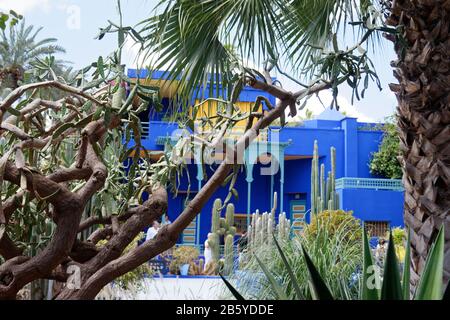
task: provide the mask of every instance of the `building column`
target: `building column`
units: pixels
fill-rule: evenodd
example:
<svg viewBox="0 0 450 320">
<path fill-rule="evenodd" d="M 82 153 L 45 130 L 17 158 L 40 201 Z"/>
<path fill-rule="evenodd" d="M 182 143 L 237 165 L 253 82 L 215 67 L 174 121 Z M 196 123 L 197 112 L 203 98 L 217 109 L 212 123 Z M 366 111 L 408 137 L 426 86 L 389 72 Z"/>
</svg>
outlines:
<svg viewBox="0 0 450 320">
<path fill-rule="evenodd" d="M 284 199 L 284 152 L 280 152 L 282 159 L 281 157 L 281 162 L 279 159 L 280 173 L 280 194 L 279 198 L 280 206 L 280 213 L 283 213 Z"/>
<path fill-rule="evenodd" d="M 270 188 L 270 208 L 273 208 L 273 203 L 274 187 L 274 175 L 271 175 Z"/>
<path fill-rule="evenodd" d="M 341 126 L 344 131 L 344 177 L 358 177 L 358 141 L 357 118 L 348 118 L 348 117 L 341 120 Z"/>
<path fill-rule="evenodd" d="M 246 166 L 246 173 L 247 189 L 248 187 L 247 194 L 247 229 L 250 224 L 251 210 L 251 185 L 253 181 L 253 177 L 252 173 L 253 169 L 253 164 L 247 163 Z"/>
<path fill-rule="evenodd" d="M 198 182 L 198 192 L 200 192 L 202 186 L 203 174 L 203 170 L 202 166 L 200 162 L 198 162 L 197 165 L 197 174 L 196 178 Z M 197 214 L 196 219 L 196 247 L 197 245 L 199 249 L 200 247 L 200 226 L 201 216 L 201 212 Z"/>
</svg>

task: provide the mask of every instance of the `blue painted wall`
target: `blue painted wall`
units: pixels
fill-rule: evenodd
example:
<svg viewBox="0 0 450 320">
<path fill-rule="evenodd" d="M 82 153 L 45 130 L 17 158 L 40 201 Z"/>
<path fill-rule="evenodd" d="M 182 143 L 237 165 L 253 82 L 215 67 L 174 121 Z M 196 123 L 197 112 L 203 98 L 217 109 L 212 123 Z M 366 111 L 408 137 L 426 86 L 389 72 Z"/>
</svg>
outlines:
<svg viewBox="0 0 450 320">
<path fill-rule="evenodd" d="M 358 133 L 358 141 L 357 139 L 358 146 L 358 160 L 357 164 L 358 172 L 358 177 L 365 178 L 371 178 L 375 177 L 378 178 L 382 178 L 379 176 L 371 174 L 369 169 L 369 165 L 371 158 L 372 153 L 378 150 L 378 147 L 382 140 L 383 133 L 379 131 L 363 131 L 359 130 Z"/>
<path fill-rule="evenodd" d="M 280 200 L 289 217 L 290 200 L 306 200 L 307 211 L 310 209 L 310 182 L 311 162 L 314 140 L 318 140 L 319 150 L 319 162 L 325 164 L 325 172 L 331 171 L 330 147 L 336 147 L 336 178 L 346 177 L 346 164 L 353 166 L 353 176 L 365 178 L 375 178 L 370 174 L 368 165 L 371 153 L 377 150 L 383 134 L 378 131 L 364 131 L 356 129 L 358 124 L 354 122 L 349 126 L 330 128 L 299 127 L 278 129 L 273 127 L 269 134 L 269 141 L 276 142 L 291 142 L 285 149 L 285 154 L 289 159 L 284 161 L 285 171 L 284 196 Z M 354 211 L 355 216 L 363 220 L 376 221 L 389 221 L 392 226 L 403 226 L 403 193 L 394 191 L 381 191 L 366 189 L 346 189 L 338 191 L 341 198 L 341 209 Z M 261 176 L 260 171 L 262 165 L 256 164 L 253 169 L 253 177 L 251 197 L 251 211 L 258 209 L 262 212 L 270 210 L 271 196 L 270 188 L 271 182 L 270 176 Z M 161 136 L 169 136 L 178 128 L 177 124 L 155 121 L 150 121 L 149 138 L 143 140 L 143 146 L 149 150 L 163 150 L 163 146 L 156 144 L 156 137 Z M 204 207 L 201 214 L 201 228 L 200 243 L 204 242 L 210 229 L 211 221 L 211 209 L 216 198 L 224 199 L 228 192 L 228 187 L 221 187 L 214 194 Z M 239 200 L 232 199 L 236 209 L 236 213 L 247 213 L 247 193 L 248 187 L 244 169 L 238 178 L 235 186 L 239 195 Z M 186 196 L 183 192 L 187 190 L 187 175 L 181 179 L 179 188 L 182 192 L 175 199 L 169 198 L 169 218 L 173 221 L 183 209 Z M 197 165 L 189 165 L 191 184 L 191 197 L 193 197 L 198 189 L 197 172 Z M 274 177 L 274 190 L 280 195 L 280 171 Z M 207 175 L 211 176 L 215 168 L 207 165 Z M 332 122 L 342 125 L 345 120 Z M 308 212 L 305 219 L 309 222 L 310 217 Z M 357 144 L 357 149 L 347 144 Z M 353 157 L 350 162 L 348 157 Z"/>
<path fill-rule="evenodd" d="M 341 203 L 341 208 L 344 210 L 353 210 L 354 216 L 364 221 L 388 221 L 391 227 L 404 226 L 403 217 L 403 206 L 404 192 L 384 190 L 358 189 L 342 189 L 338 191 Z"/>
<path fill-rule="evenodd" d="M 313 151 L 314 141 L 318 140 L 319 152 L 319 162 L 324 164 L 326 173 L 331 170 L 330 147 L 336 147 L 336 178 L 346 177 L 379 178 L 370 174 L 368 165 L 372 152 L 377 151 L 382 138 L 382 132 L 377 130 L 377 124 L 359 123 L 353 118 L 346 117 L 334 111 L 328 110 L 314 120 L 304 121 L 302 126 L 285 128 L 271 127 L 267 138 L 271 143 L 286 142 L 290 143 L 285 150 L 285 158 L 284 193 L 280 199 L 280 171 L 274 177 L 274 186 L 273 191 L 277 192 L 284 209 L 289 217 L 290 200 L 305 200 L 307 209 L 310 210 L 310 183 L 311 159 Z M 338 191 L 340 196 L 342 209 L 354 211 L 354 215 L 362 220 L 377 221 L 389 221 L 391 226 L 403 226 L 403 192 L 366 189 L 342 189 Z M 251 213 L 258 209 L 262 212 L 270 210 L 271 198 L 271 177 L 260 175 L 261 164 L 255 164 L 253 170 L 253 177 L 251 197 Z M 158 150 L 163 151 L 163 146 L 157 144 L 157 138 L 161 136 L 171 136 L 178 128 L 178 124 L 159 121 L 149 121 L 149 136 L 142 140 L 144 147 L 148 150 Z M 219 188 L 208 201 L 201 212 L 201 229 L 200 244 L 204 242 L 210 229 L 211 221 L 211 209 L 216 198 L 226 199 L 228 191 L 228 186 Z M 186 174 L 179 182 L 179 188 L 181 192 L 175 199 L 170 192 L 168 215 L 171 221 L 175 220 L 178 215 L 182 212 L 188 183 Z M 235 187 L 239 195 L 239 200 L 232 198 L 237 213 L 247 213 L 247 194 L 248 188 L 245 169 L 237 179 Z M 191 198 L 195 195 L 198 189 L 197 172 L 197 164 L 189 165 L 191 185 Z M 240 101 L 254 101 L 257 95 L 267 95 L 266 93 L 250 88 L 245 88 L 240 97 Z M 207 174 L 209 178 L 216 167 L 207 166 Z M 129 76 L 134 77 L 138 74 L 136 70 L 130 70 Z M 163 73 L 154 73 L 153 78 L 161 77 Z M 149 119 L 161 120 L 161 114 Z M 146 76 L 145 72 L 141 71 L 140 77 Z M 274 98 L 268 96 L 274 104 Z M 309 213 L 305 219 L 309 221 Z M 162 101 L 166 105 L 169 101 Z"/>
</svg>

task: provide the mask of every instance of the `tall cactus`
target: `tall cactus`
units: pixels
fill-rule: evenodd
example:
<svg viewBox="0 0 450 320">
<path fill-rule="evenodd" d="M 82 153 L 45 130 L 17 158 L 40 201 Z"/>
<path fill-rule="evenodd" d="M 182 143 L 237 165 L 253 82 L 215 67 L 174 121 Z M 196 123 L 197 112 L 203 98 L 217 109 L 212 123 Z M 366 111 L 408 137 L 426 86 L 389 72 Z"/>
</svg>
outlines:
<svg viewBox="0 0 450 320">
<path fill-rule="evenodd" d="M 314 143 L 313 155 L 311 173 L 311 213 L 315 214 L 318 210 L 318 203 L 319 189 L 318 160 L 318 144 L 316 139 Z"/>
<path fill-rule="evenodd" d="M 273 245 L 273 237 L 275 233 L 278 239 L 288 239 L 290 235 L 291 223 L 286 217 L 285 212 L 278 214 L 278 225 L 276 222 L 275 214 L 277 206 L 277 194 L 274 192 L 274 197 L 273 206 L 270 212 L 265 212 L 261 215 L 257 209 L 252 215 L 252 219 L 248 234 L 249 234 L 248 245 L 249 250 L 253 251 L 263 246 L 269 246 Z"/>
<path fill-rule="evenodd" d="M 214 201 L 212 212 L 211 232 L 208 236 L 208 243 L 212 252 L 212 259 L 218 263 L 220 256 L 220 240 L 222 235 L 224 238 L 225 249 L 224 256 L 224 271 L 227 275 L 231 273 L 233 269 L 234 259 L 234 236 L 236 232 L 236 228 L 234 225 L 234 219 L 235 211 L 233 203 L 229 203 L 226 208 L 225 218 L 221 218 L 222 202 L 219 198 Z"/>
<path fill-rule="evenodd" d="M 230 234 L 225 235 L 224 248 L 224 269 L 223 271 L 224 275 L 229 275 L 233 272 L 234 260 L 234 246 L 233 244 L 234 240 L 234 236 Z"/>
<path fill-rule="evenodd" d="M 320 164 L 320 173 L 319 170 L 319 161 L 317 140 L 314 143 L 314 148 L 311 171 L 311 213 L 314 214 L 319 213 L 326 209 L 331 210 L 336 210 L 340 207 L 339 198 L 336 189 L 336 150 L 334 147 L 330 147 L 331 169 L 328 173 L 326 180 L 325 179 L 325 168 L 324 164 Z"/>
<path fill-rule="evenodd" d="M 211 249 L 212 260 L 216 262 L 219 260 L 220 256 L 220 237 L 218 233 L 212 232 L 208 234 L 208 244 Z"/>
<path fill-rule="evenodd" d="M 285 212 L 284 212 L 279 215 L 279 220 L 277 228 L 278 236 L 279 239 L 283 239 L 287 240 L 289 237 L 290 233 L 290 229 L 291 225 L 290 224 L 290 220 L 286 218 L 286 216 Z"/>
<path fill-rule="evenodd" d="M 334 147 L 331 147 L 330 151 L 331 155 L 331 189 L 330 194 L 331 208 L 328 209 L 331 210 L 336 210 L 336 206 L 335 195 L 336 194 L 335 189 L 335 167 L 336 155 L 336 151 Z"/>
<path fill-rule="evenodd" d="M 226 208 L 225 225 L 225 232 L 227 235 L 231 235 L 234 236 L 236 232 L 236 228 L 234 225 L 235 208 L 233 204 L 231 203 L 229 203 Z"/>
<path fill-rule="evenodd" d="M 211 232 L 214 233 L 219 232 L 220 228 L 220 208 L 222 207 L 222 203 L 221 199 L 217 198 L 214 202 L 212 210 L 212 219 Z"/>
<path fill-rule="evenodd" d="M 220 209 L 222 205 L 222 201 L 218 197 L 214 202 L 212 210 L 212 215 L 211 232 L 208 236 L 208 243 L 211 249 L 212 255 L 212 259 L 217 262 L 220 257 L 220 244 L 221 226 Z"/>
<path fill-rule="evenodd" d="M 319 212 L 322 212 L 324 208 L 324 203 L 326 194 L 325 185 L 325 165 L 323 164 L 321 164 L 320 169 L 320 195 Z"/>
<path fill-rule="evenodd" d="M 234 225 L 234 221 L 235 209 L 233 204 L 229 203 L 226 208 L 226 214 L 225 219 L 226 225 L 226 229 L 224 237 L 224 274 L 229 275 L 233 272 L 235 252 L 234 251 L 234 236 L 236 232 L 236 228 Z"/>
</svg>

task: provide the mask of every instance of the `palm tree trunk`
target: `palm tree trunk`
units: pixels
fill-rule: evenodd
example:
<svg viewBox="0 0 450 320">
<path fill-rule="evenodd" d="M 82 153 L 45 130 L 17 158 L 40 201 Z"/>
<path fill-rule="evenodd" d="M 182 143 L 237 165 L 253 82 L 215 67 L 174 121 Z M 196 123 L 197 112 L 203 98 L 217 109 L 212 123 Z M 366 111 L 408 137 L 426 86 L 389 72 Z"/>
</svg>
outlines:
<svg viewBox="0 0 450 320">
<path fill-rule="evenodd" d="M 15 89 L 19 86 L 19 81 L 22 77 L 22 75 L 21 68 L 17 67 L 12 67 L 10 68 L 6 68 L 0 69 L 0 96 L 5 89 L 10 89 L 11 91 Z"/>
<path fill-rule="evenodd" d="M 450 93 L 450 0 L 393 0 L 391 8 L 391 14 L 387 21 L 390 25 L 401 26 L 400 33 L 395 40 L 395 49 L 399 60 L 392 62 L 395 69 L 394 73 L 400 84 L 390 84 L 391 90 L 395 92 L 398 100 L 398 125 L 400 133 L 400 146 L 402 153 L 403 181 L 405 188 L 404 217 L 405 223 L 411 230 L 411 282 L 413 290 L 417 284 L 420 275 L 424 268 L 427 255 L 441 225 L 445 224 L 445 239 L 444 284 L 450 277 Z"/>
</svg>

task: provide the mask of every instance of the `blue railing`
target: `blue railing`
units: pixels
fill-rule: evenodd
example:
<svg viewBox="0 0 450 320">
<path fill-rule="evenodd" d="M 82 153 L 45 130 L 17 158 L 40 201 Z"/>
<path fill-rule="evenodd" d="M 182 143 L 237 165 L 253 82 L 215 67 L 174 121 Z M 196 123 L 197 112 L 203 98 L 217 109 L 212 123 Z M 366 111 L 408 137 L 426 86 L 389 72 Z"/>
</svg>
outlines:
<svg viewBox="0 0 450 320">
<path fill-rule="evenodd" d="M 162 145 L 162 146 L 166 145 L 166 143 L 170 142 L 174 142 L 176 141 L 175 138 L 168 136 L 158 136 L 156 139 L 156 144 L 158 145 Z"/>
<path fill-rule="evenodd" d="M 386 179 L 364 178 L 349 178 L 348 177 L 344 178 L 336 179 L 336 189 L 370 189 L 383 190 L 400 191 L 404 190 L 401 179 Z"/>
</svg>

